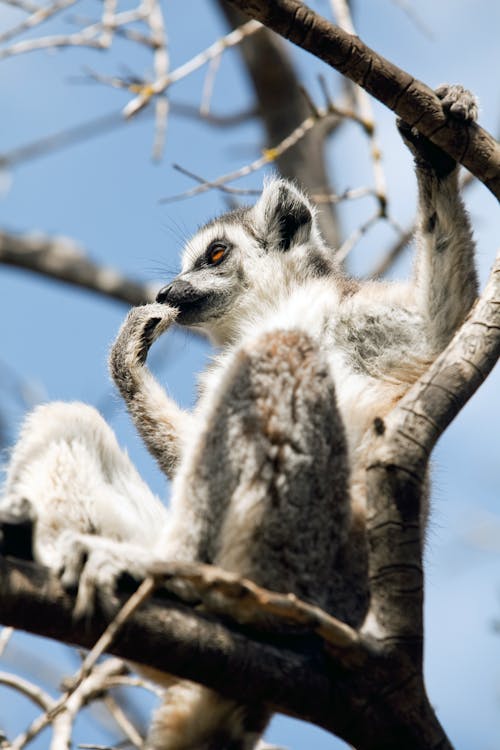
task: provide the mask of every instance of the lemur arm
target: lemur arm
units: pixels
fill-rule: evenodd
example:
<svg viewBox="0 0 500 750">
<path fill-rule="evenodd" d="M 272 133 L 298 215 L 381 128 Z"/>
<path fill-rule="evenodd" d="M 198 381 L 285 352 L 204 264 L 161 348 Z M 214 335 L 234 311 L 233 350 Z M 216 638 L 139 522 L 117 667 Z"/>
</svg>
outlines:
<svg viewBox="0 0 500 750">
<path fill-rule="evenodd" d="M 477 279 L 474 263 L 474 246 L 470 223 L 459 192 L 457 163 L 415 129 L 402 121 L 398 121 L 398 127 L 406 144 L 414 155 L 418 187 L 419 215 L 416 239 L 418 250 L 415 271 L 415 282 L 418 306 L 424 317 L 432 349 L 436 354 L 445 347 L 469 311 L 477 294 Z M 443 85 L 436 90 L 445 111 L 461 128 L 477 119 L 477 104 L 475 98 L 460 85 Z"/>
<path fill-rule="evenodd" d="M 189 434 L 193 418 L 189 412 L 183 410 L 169 397 L 150 372 L 145 365 L 147 354 L 153 342 L 172 324 L 178 312 L 175 308 L 156 303 L 134 308 L 129 313 L 112 347 L 110 355 L 110 369 L 111 375 L 125 402 L 137 429 L 149 451 L 156 460 L 164 473 L 171 479 L 179 463 L 185 443 Z"/>
</svg>

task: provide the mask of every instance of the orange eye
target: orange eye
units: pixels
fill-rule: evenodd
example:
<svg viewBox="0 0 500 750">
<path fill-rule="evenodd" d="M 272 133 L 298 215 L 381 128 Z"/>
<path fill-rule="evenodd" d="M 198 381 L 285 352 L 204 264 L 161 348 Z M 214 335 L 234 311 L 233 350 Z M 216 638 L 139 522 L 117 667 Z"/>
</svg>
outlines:
<svg viewBox="0 0 500 750">
<path fill-rule="evenodd" d="M 227 246 L 221 243 L 214 243 L 214 245 L 210 247 L 208 257 L 210 263 L 215 264 L 219 263 L 223 258 L 227 250 Z"/>
</svg>

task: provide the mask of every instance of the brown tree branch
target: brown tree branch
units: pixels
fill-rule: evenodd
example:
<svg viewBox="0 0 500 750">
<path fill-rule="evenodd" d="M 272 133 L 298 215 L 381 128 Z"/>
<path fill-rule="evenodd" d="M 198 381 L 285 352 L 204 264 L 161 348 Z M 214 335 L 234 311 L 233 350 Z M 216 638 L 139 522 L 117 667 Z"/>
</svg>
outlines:
<svg viewBox="0 0 500 750">
<path fill-rule="evenodd" d="M 307 632 L 275 635 L 223 624 L 209 615 L 174 601 L 151 601 L 130 618 L 109 650 L 116 655 L 189 679 L 198 681 L 241 702 L 264 702 L 274 710 L 312 722 L 334 733 L 362 750 L 424 750 L 431 748 L 451 749 L 427 699 L 420 676 L 413 666 L 381 651 L 371 636 L 362 642 L 363 660 L 347 669 L 326 649 L 323 640 Z M 74 599 L 63 591 L 58 580 L 45 569 L 32 563 L 0 557 L 0 613 L 4 623 L 65 642 L 91 648 L 106 625 L 105 617 L 96 615 L 81 622 L 73 618 Z"/>
<path fill-rule="evenodd" d="M 491 371 L 500 356 L 500 252 L 485 290 L 451 343 L 384 421 L 376 419 L 367 477 L 369 510 L 367 523 L 370 543 L 371 617 L 375 618 L 377 631 L 389 632 L 392 637 L 404 639 L 419 651 L 422 638 L 422 599 L 421 540 L 419 518 L 429 456 L 438 438 Z"/>
<path fill-rule="evenodd" d="M 155 290 L 147 284 L 129 279 L 113 268 L 99 265 L 85 256 L 73 241 L 67 238 L 33 235 L 21 235 L 0 231 L 0 263 L 30 271 L 83 288 L 130 305 L 144 304 L 154 300 Z"/>
<path fill-rule="evenodd" d="M 463 128 L 448 120 L 443 111 L 440 101 L 431 89 L 368 47 L 357 37 L 349 34 L 315 13 L 299 0 L 226 0 L 230 5 L 243 10 L 250 16 L 327 63 L 359 85 L 430 139 L 467 168 L 488 187 L 495 196 L 500 199 L 500 146 L 490 134 L 476 124 Z"/>
</svg>

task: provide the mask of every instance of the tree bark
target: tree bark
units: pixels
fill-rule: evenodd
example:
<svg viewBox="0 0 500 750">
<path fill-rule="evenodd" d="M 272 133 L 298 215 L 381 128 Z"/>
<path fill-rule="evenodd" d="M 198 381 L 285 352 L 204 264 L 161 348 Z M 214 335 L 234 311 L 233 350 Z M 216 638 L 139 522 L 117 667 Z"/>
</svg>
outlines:
<svg viewBox="0 0 500 750">
<path fill-rule="evenodd" d="M 500 200 L 500 146 L 490 134 L 475 124 L 466 127 L 460 126 L 449 120 L 443 112 L 440 101 L 431 89 L 365 45 L 358 37 L 349 34 L 315 13 L 299 0 L 227 0 L 227 2 L 327 63 L 371 94 L 408 123 L 415 127 L 443 150 L 471 171 Z"/>
</svg>

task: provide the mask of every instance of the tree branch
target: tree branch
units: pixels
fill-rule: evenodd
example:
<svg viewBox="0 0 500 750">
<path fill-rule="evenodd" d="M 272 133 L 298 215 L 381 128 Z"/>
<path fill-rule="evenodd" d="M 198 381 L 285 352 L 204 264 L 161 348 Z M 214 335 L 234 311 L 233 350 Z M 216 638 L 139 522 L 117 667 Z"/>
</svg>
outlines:
<svg viewBox="0 0 500 750">
<path fill-rule="evenodd" d="M 281 142 L 311 114 L 301 89 L 297 74 L 281 38 L 264 28 L 260 33 L 244 40 L 239 47 L 255 92 L 261 118 L 267 134 L 267 146 L 272 147 Z M 330 180 L 326 170 L 324 149 L 325 138 L 331 127 L 332 115 L 329 122 L 312 130 L 297 144 L 277 158 L 276 163 L 281 174 L 288 179 L 296 179 L 309 194 L 331 194 Z M 331 205 L 319 206 L 318 217 L 322 233 L 331 247 L 338 247 L 340 239 L 336 216 Z M 235 28 L 248 19 L 247 15 L 231 6 L 223 0 L 218 0 L 218 5 L 231 25 Z"/>
<path fill-rule="evenodd" d="M 484 292 L 449 345 L 386 418 L 375 420 L 373 442 L 370 451 L 370 464 L 367 469 L 368 507 L 367 525 L 370 545 L 371 616 L 376 619 L 377 630 L 389 630 L 391 636 L 405 639 L 420 651 L 422 635 L 422 584 L 420 523 L 421 501 L 430 453 L 441 434 L 492 370 L 500 355 L 500 257 L 499 253 Z"/>
<path fill-rule="evenodd" d="M 71 239 L 60 237 L 48 237 L 36 235 L 19 235 L 0 231 L 0 263 L 27 270 L 86 289 L 131 305 L 143 304 L 153 301 L 155 295 L 152 286 L 126 278 L 118 271 L 110 267 L 101 266 L 87 258 Z"/>
<path fill-rule="evenodd" d="M 393 111 L 406 122 L 411 124 L 447 153 L 466 167 L 500 200 L 500 146 L 491 135 L 476 124 L 464 127 L 449 121 L 443 111 L 440 101 L 431 89 L 368 47 L 357 37 L 349 34 L 315 13 L 299 0 L 226 0 L 229 4 L 242 10 L 247 14 L 330 65 L 363 88 Z"/>
<path fill-rule="evenodd" d="M 212 616 L 175 601 L 153 601 L 148 603 L 125 624 L 110 651 L 118 656 L 202 683 L 243 703 L 266 703 L 274 710 L 312 722 L 334 733 L 363 750 L 426 750 L 430 747 L 450 748 L 427 699 L 421 678 L 412 665 L 389 656 L 378 648 L 372 637 L 359 643 L 364 657 L 361 662 L 345 668 L 318 637 L 308 631 L 276 634 L 220 623 Z M 62 641 L 91 648 L 106 625 L 104 617 L 98 614 L 80 623 L 73 618 L 74 599 L 63 591 L 58 580 L 45 569 L 32 563 L 0 557 L 0 610 L 3 623 Z"/>
</svg>

